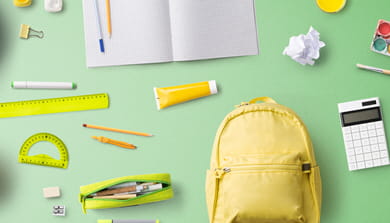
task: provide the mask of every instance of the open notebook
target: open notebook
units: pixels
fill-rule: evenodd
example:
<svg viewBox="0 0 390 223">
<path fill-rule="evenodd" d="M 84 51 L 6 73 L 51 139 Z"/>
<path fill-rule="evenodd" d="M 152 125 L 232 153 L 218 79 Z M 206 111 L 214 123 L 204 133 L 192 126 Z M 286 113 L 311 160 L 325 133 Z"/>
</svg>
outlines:
<svg viewBox="0 0 390 223">
<path fill-rule="evenodd" d="M 257 35 L 254 0 L 111 0 L 112 38 L 108 37 L 105 7 L 105 0 L 98 0 L 99 10 L 105 48 L 105 53 L 100 53 L 98 40 L 94 0 L 83 0 L 85 39 L 87 66 L 92 67 L 132 64 L 155 63 L 177 61 L 197 60 L 215 58 L 254 55 L 259 54 Z"/>
</svg>

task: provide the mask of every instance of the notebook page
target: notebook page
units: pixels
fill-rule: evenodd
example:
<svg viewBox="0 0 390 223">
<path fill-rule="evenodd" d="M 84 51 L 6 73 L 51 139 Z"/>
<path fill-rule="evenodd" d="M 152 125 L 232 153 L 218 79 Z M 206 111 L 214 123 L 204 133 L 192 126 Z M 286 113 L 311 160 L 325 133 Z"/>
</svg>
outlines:
<svg viewBox="0 0 390 223">
<path fill-rule="evenodd" d="M 85 41 L 87 65 L 89 67 L 107 66 L 131 64 L 154 63 L 173 61 L 172 50 L 169 11 L 169 0 L 110 0 L 111 7 L 112 35 L 111 40 L 108 36 L 106 15 L 105 8 L 105 0 L 98 0 L 99 12 L 105 48 L 105 53 L 101 53 L 99 47 L 94 2 L 96 0 L 83 0 L 84 24 Z"/>
<path fill-rule="evenodd" d="M 258 44 L 254 2 L 253 0 L 170 0 L 170 11 L 173 49 L 174 61 L 206 59 L 211 58 L 227 57 L 249 55 L 255 55 L 259 53 Z"/>
</svg>

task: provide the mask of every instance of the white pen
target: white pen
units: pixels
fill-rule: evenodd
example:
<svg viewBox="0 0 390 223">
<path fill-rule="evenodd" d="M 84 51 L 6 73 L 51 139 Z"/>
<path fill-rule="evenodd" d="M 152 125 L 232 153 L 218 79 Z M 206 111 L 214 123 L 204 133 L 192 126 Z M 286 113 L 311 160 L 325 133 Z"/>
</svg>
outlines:
<svg viewBox="0 0 390 223">
<path fill-rule="evenodd" d="M 74 89 L 76 88 L 76 84 L 72 82 L 47 82 L 29 81 L 15 81 L 11 82 L 11 87 L 17 89 Z"/>
<path fill-rule="evenodd" d="M 120 188 L 124 187 L 128 187 L 137 185 L 137 182 L 126 182 L 124 183 L 123 183 L 115 185 L 112 186 L 107 188 L 108 190 Z"/>
<path fill-rule="evenodd" d="M 102 32 L 101 26 L 99 12 L 98 3 L 97 1 L 99 0 L 95 0 L 94 2 L 97 25 L 98 41 L 99 39 L 100 52 L 104 53 L 105 50 L 104 49 L 103 37 Z"/>
</svg>

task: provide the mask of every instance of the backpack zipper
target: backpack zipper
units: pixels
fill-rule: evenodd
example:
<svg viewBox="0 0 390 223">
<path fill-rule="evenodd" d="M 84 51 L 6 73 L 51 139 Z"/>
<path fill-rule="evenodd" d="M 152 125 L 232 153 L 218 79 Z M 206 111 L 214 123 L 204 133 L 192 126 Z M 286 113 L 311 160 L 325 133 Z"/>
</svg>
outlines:
<svg viewBox="0 0 390 223">
<path fill-rule="evenodd" d="M 263 170 L 272 171 L 281 171 L 279 170 L 288 171 L 301 171 L 304 173 L 310 173 L 310 165 L 309 163 L 305 163 L 301 165 L 297 164 L 261 164 L 255 165 L 235 166 L 233 165 L 229 167 L 217 168 L 215 170 L 215 174 L 217 179 L 221 179 L 224 175 L 233 171 L 235 172 L 242 171 L 259 171 Z M 309 170 L 307 169 L 309 166 Z"/>
<path fill-rule="evenodd" d="M 219 179 L 225 174 L 230 172 L 231 170 L 230 168 L 226 167 L 224 168 L 216 168 L 215 171 L 215 175 L 217 179 Z"/>
</svg>

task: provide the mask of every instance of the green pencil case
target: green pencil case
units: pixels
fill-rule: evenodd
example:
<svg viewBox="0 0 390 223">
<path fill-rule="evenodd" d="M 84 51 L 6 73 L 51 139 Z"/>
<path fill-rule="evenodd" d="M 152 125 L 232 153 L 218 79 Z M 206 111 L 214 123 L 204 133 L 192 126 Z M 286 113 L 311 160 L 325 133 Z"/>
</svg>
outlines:
<svg viewBox="0 0 390 223">
<path fill-rule="evenodd" d="M 165 200 L 172 198 L 174 194 L 172 189 L 170 175 L 166 173 L 161 174 L 153 174 L 129 176 L 121 177 L 108 180 L 88 185 L 82 186 L 80 188 L 79 200 L 82 205 L 82 209 L 85 214 L 87 209 L 98 209 L 113 208 L 131 206 L 155 202 Z M 137 193 L 135 197 L 128 198 L 124 199 L 123 196 L 119 199 L 113 198 L 101 198 L 96 194 L 107 192 L 107 190 L 113 190 L 110 188 L 121 188 L 121 185 L 129 184 L 130 185 L 134 183 L 141 186 L 155 183 L 154 184 L 161 187 L 155 190 L 145 193 Z"/>
</svg>

